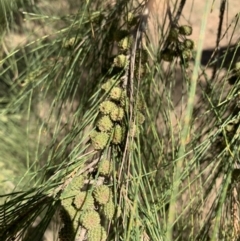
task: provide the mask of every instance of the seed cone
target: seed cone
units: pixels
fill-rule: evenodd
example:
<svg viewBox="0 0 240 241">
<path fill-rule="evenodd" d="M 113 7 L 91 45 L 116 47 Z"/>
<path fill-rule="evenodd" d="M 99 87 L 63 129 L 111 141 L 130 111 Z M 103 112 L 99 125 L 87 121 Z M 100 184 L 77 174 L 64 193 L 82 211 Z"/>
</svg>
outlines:
<svg viewBox="0 0 240 241">
<path fill-rule="evenodd" d="M 94 208 L 94 201 L 93 197 L 85 192 L 79 192 L 75 197 L 73 203 L 78 211 L 79 209 L 84 210 L 82 209 L 86 210 L 89 210 Z"/>
<path fill-rule="evenodd" d="M 228 132 L 232 132 L 234 129 L 234 125 L 230 124 L 228 124 L 227 126 L 226 124 L 225 130 Z"/>
<path fill-rule="evenodd" d="M 137 136 L 139 133 L 139 129 L 137 125 L 136 124 L 132 124 L 130 128 L 130 134 L 129 132 L 131 138 L 132 137 L 137 137 Z"/>
<path fill-rule="evenodd" d="M 173 42 L 177 41 L 178 39 L 178 34 L 179 32 L 178 28 L 174 27 L 170 30 L 170 33 L 169 31 L 168 41 Z"/>
<path fill-rule="evenodd" d="M 132 41 L 133 40 L 129 37 L 126 37 L 122 39 L 121 40 L 118 45 L 122 50 L 127 50 L 131 47 Z"/>
<path fill-rule="evenodd" d="M 110 116 L 113 121 L 121 121 L 123 119 L 124 115 L 124 109 L 122 107 L 119 107 L 115 108 L 111 111 Z"/>
<path fill-rule="evenodd" d="M 179 41 L 177 45 L 178 52 L 177 53 L 178 58 L 182 52 L 186 49 L 186 47 L 184 43 L 185 42 L 181 42 Z"/>
<path fill-rule="evenodd" d="M 192 58 L 192 51 L 188 49 L 185 49 L 182 53 L 183 58 L 188 61 L 189 60 Z"/>
<path fill-rule="evenodd" d="M 109 135 L 108 134 L 103 132 L 99 132 L 95 131 L 96 132 L 93 132 L 90 136 L 92 143 L 93 146 L 95 150 L 101 150 L 105 148 L 107 144 L 109 139 Z"/>
<path fill-rule="evenodd" d="M 186 48 L 192 50 L 194 49 L 194 42 L 190 39 L 185 39 L 183 43 L 185 47 Z"/>
<path fill-rule="evenodd" d="M 113 202 L 111 201 L 108 202 L 108 203 L 104 205 L 104 209 L 103 209 L 105 217 L 109 220 L 111 220 L 113 218 L 115 211 L 115 206 Z"/>
<path fill-rule="evenodd" d="M 186 36 L 188 36 L 192 34 L 192 27 L 187 25 L 183 25 L 179 27 L 179 34 Z"/>
<path fill-rule="evenodd" d="M 109 117 L 109 116 L 106 115 L 102 117 L 101 118 L 98 122 L 97 125 L 100 131 L 105 132 L 110 131 L 113 127 L 113 123 Z"/>
<path fill-rule="evenodd" d="M 121 98 L 122 94 L 122 88 L 118 87 L 113 87 L 110 92 L 109 95 L 112 100 L 117 100 L 117 101 Z"/>
<path fill-rule="evenodd" d="M 240 62 L 236 62 L 235 64 L 235 68 L 234 69 L 237 75 L 240 75 Z"/>
<path fill-rule="evenodd" d="M 145 117 L 139 110 L 137 113 L 137 124 L 141 124 L 140 125 L 144 123 L 145 119 Z"/>
<path fill-rule="evenodd" d="M 106 204 L 112 197 L 112 193 L 109 187 L 105 185 L 101 185 L 97 187 L 96 187 L 93 192 L 94 197 L 97 202 L 102 205 Z"/>
<path fill-rule="evenodd" d="M 143 111 L 145 108 L 146 107 L 143 99 L 140 95 L 137 99 L 136 104 L 137 108 L 139 111 Z"/>
<path fill-rule="evenodd" d="M 88 241 L 105 241 L 107 239 L 107 235 L 105 230 L 104 229 L 104 228 L 99 225 L 99 226 L 95 228 L 88 231 Z"/>
<path fill-rule="evenodd" d="M 118 145 L 116 144 L 120 144 L 122 142 L 123 138 L 123 131 L 122 127 L 118 124 L 114 127 L 113 137 L 112 138 L 112 143 Z"/>
<path fill-rule="evenodd" d="M 75 176 L 70 183 L 66 188 L 61 195 L 60 199 L 63 200 L 73 197 L 72 198 L 76 195 L 77 195 L 77 194 L 83 186 L 84 184 L 84 176 L 82 175 L 80 176 Z"/>
<path fill-rule="evenodd" d="M 75 176 L 72 180 L 71 184 L 70 185 L 72 190 L 76 190 L 78 191 L 83 187 L 84 183 L 84 181 L 85 177 L 82 175 L 78 176 Z"/>
<path fill-rule="evenodd" d="M 102 85 L 101 88 L 107 92 L 111 89 L 116 81 L 114 79 L 110 79 Z"/>
<path fill-rule="evenodd" d="M 112 171 L 112 163 L 108 160 L 101 160 L 98 167 L 98 170 L 100 174 L 108 176 Z"/>
<path fill-rule="evenodd" d="M 117 107 L 115 103 L 111 101 L 107 101 L 109 100 L 105 101 L 104 101 L 100 104 L 99 109 L 101 113 L 105 114 L 109 114 L 112 110 L 113 109 Z"/>
<path fill-rule="evenodd" d="M 63 207 L 67 207 L 72 205 L 72 201 L 73 199 L 71 196 L 70 198 L 66 198 L 61 200 L 61 204 Z"/>
<path fill-rule="evenodd" d="M 81 219 L 80 219 L 83 226 L 88 230 L 94 229 L 98 227 L 100 224 L 100 217 L 98 213 L 99 212 L 97 212 L 93 210 L 89 210 L 91 211 L 86 211 L 82 214 Z"/>
<path fill-rule="evenodd" d="M 121 54 L 117 56 L 116 56 L 113 61 L 114 62 L 114 66 L 116 67 L 123 68 L 127 65 L 128 61 L 128 60 L 127 56 L 126 56 L 122 54 Z"/>
<path fill-rule="evenodd" d="M 125 19 L 129 22 L 127 23 L 131 23 L 134 17 L 134 13 L 132 12 L 128 12 L 127 17 L 127 19 Z"/>
</svg>

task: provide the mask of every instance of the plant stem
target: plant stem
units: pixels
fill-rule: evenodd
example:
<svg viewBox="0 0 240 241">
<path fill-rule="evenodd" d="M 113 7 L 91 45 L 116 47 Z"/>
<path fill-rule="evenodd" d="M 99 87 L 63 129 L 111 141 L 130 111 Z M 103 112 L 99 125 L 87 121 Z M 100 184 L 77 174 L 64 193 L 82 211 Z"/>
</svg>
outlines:
<svg viewBox="0 0 240 241">
<path fill-rule="evenodd" d="M 190 85 L 186 114 L 182 124 L 181 139 L 180 147 L 178 152 L 176 164 L 174 169 L 173 178 L 172 190 L 170 202 L 168 220 L 167 225 L 166 240 L 169 241 L 173 240 L 173 228 L 175 220 L 176 210 L 176 204 L 179 191 L 179 187 L 181 183 L 181 177 L 184 160 L 185 151 L 185 147 L 187 143 L 188 135 L 190 131 L 190 126 L 192 115 L 194 104 L 194 99 L 196 92 L 196 88 L 198 77 L 198 73 L 200 65 L 203 46 L 208 15 L 210 11 L 211 1 L 207 1 L 205 7 L 204 11 L 204 15 L 202 21 L 200 34 L 198 42 L 197 53 L 194 67 Z"/>
</svg>

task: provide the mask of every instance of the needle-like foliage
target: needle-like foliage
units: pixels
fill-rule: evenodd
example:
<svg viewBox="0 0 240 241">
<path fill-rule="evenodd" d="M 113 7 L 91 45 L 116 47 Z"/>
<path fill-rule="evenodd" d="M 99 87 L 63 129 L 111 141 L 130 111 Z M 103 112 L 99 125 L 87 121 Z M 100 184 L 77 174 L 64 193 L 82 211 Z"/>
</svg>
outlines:
<svg viewBox="0 0 240 241">
<path fill-rule="evenodd" d="M 229 22 L 227 28 L 223 28 L 224 15 L 226 11 L 226 1 L 222 1 L 219 11 L 218 33 L 216 37 L 216 46 L 207 60 L 203 60 L 203 46 L 212 5 L 212 1 L 207 1 L 203 14 L 199 39 L 195 44 L 191 36 L 195 28 L 190 23 L 182 24 L 184 6 L 189 3 L 185 0 L 169 2 L 155 17 L 153 1 L 83 1 L 79 4 L 74 1 L 9 1 L 0 0 L 0 32 L 1 36 L 0 65 L 0 240 L 58 240 L 62 241 L 87 240 L 137 240 L 171 241 L 176 240 L 238 240 L 240 236 L 239 219 L 239 85 L 240 66 L 237 59 L 239 52 L 236 37 L 239 15 Z M 18 31 L 25 37 L 17 47 L 11 43 L 11 34 Z M 222 40 L 227 34 L 231 37 L 225 50 L 220 48 Z"/>
</svg>

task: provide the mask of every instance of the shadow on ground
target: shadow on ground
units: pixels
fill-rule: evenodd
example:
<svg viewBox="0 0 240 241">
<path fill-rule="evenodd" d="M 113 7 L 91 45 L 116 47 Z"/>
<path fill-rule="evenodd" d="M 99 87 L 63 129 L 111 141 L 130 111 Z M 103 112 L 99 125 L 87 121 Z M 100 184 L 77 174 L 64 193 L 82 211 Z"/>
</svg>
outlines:
<svg viewBox="0 0 240 241">
<path fill-rule="evenodd" d="M 227 46 L 221 47 L 217 52 L 215 48 L 203 50 L 202 55 L 201 63 L 203 66 L 207 66 L 212 67 L 216 69 L 221 69 L 230 70 L 234 69 L 235 64 L 239 61 L 240 61 L 240 47 L 239 49 L 237 45 L 229 45 L 231 46 Z"/>
</svg>

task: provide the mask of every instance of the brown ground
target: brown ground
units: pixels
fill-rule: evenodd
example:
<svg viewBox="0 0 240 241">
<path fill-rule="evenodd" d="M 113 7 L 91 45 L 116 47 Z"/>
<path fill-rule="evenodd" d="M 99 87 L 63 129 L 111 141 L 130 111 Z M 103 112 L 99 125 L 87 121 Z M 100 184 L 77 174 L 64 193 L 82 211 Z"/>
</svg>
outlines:
<svg viewBox="0 0 240 241">
<path fill-rule="evenodd" d="M 206 10 L 206 6 L 207 2 L 210 2 L 210 12 L 208 15 L 207 25 L 205 31 L 204 49 L 211 49 L 215 47 L 216 41 L 217 31 L 219 22 L 220 8 L 221 0 L 211 1 L 206 1 L 188 0 L 185 5 L 182 16 L 180 19 L 180 24 L 189 24 L 193 26 L 193 33 L 191 37 L 197 43 L 199 36 L 203 17 Z M 239 1 L 237 0 L 232 0 L 230 1 L 226 1 L 226 9 L 223 24 L 222 33 L 224 33 L 236 15 L 236 14 L 240 12 Z M 164 16 L 163 11 L 166 11 L 168 4 L 167 5 L 168 0 L 163 1 L 161 0 L 149 0 L 150 3 L 151 1 L 150 10 L 152 17 L 151 21 L 156 23 L 156 19 L 163 23 L 163 18 Z M 231 36 L 231 31 L 229 31 L 227 35 L 221 40 L 220 46 L 225 46 L 229 43 Z M 238 39 L 240 31 L 240 29 L 238 26 L 232 41 Z M 171 12 L 173 12 L 174 7 L 171 3 L 170 6 Z M 232 27 L 229 29 L 233 29 L 233 25 Z"/>
</svg>

